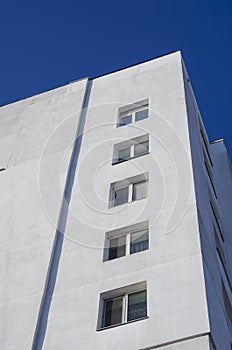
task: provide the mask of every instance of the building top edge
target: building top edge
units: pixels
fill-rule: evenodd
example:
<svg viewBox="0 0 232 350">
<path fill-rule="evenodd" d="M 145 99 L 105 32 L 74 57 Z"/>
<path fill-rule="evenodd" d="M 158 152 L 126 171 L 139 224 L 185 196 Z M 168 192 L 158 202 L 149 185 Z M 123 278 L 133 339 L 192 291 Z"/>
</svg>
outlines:
<svg viewBox="0 0 232 350">
<path fill-rule="evenodd" d="M 39 92 L 35 94 L 27 96 L 17 100 L 1 105 L 0 104 L 0 108 L 14 104 L 31 98 L 47 93 L 57 89 L 62 88 L 66 86 L 68 86 L 73 83 L 80 82 L 80 81 L 90 79 L 87 77 L 82 77 L 84 78 L 77 79 L 72 81 L 65 84 L 59 85 L 53 88 Z"/>
<path fill-rule="evenodd" d="M 232 162 L 231 161 L 230 153 L 229 152 L 226 142 L 224 138 L 219 138 L 221 139 L 218 139 L 210 141 L 210 144 L 213 145 L 217 144 L 218 143 L 223 143 L 225 148 L 225 150 L 227 154 L 230 165 L 231 165 Z"/>
<path fill-rule="evenodd" d="M 219 138 L 221 139 L 218 139 L 210 141 L 210 144 L 212 144 L 220 142 L 224 142 L 225 144 L 225 142 L 224 138 Z"/>
<path fill-rule="evenodd" d="M 64 87 L 76 82 L 87 79 L 92 80 L 109 75 L 115 73 L 125 70 L 129 68 L 135 67 L 144 63 L 145 63 L 170 55 L 181 51 L 179 50 L 175 50 L 162 55 L 157 56 L 143 61 L 138 62 L 134 64 L 121 68 L 115 70 L 96 76 L 90 78 L 86 77 L 85 77 L 71 81 L 65 84 L 56 86 L 56 87 L 46 90 L 40 92 L 32 95 L 27 96 L 17 100 L 1 105 L 0 108 L 17 103 L 36 96 Z"/>
<path fill-rule="evenodd" d="M 131 68 L 138 66 L 142 64 L 150 62 L 157 59 L 171 55 L 178 52 L 182 52 L 180 50 L 176 50 L 154 57 L 153 57 L 149 59 L 138 62 L 134 64 L 129 65 L 125 67 L 114 70 L 106 73 L 95 76 L 91 78 L 90 79 L 90 80 L 94 80 L 111 74 L 115 73 Z"/>
</svg>

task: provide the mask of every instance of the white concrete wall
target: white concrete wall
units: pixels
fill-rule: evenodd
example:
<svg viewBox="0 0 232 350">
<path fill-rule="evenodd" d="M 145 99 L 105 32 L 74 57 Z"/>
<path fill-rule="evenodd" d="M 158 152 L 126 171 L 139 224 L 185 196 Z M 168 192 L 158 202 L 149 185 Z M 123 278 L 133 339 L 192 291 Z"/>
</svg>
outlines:
<svg viewBox="0 0 232 350">
<path fill-rule="evenodd" d="M 220 275 L 217 271 L 215 280 L 211 272 L 218 268 L 213 251 L 214 243 L 210 229 L 209 209 L 206 196 L 206 176 L 203 166 L 196 115 L 197 107 L 190 88 L 183 74 L 180 52 L 172 54 L 117 72 L 97 78 L 88 83 L 86 79 L 4 107 L 0 108 L 0 166 L 8 169 L 0 173 L 1 201 L 3 216 L 0 225 L 1 266 L 0 309 L 0 349 L 31 349 L 46 279 L 68 166 L 79 118 L 86 119 L 81 145 L 75 149 L 74 156 L 79 155 L 73 188 L 69 177 L 66 184 L 72 188 L 72 194 L 59 266 L 42 349 L 84 349 L 119 350 L 151 349 L 164 344 L 160 349 L 208 350 L 210 346 L 207 334 L 210 330 L 205 285 L 206 283 L 211 320 L 218 311 L 219 318 L 214 325 L 226 340 L 217 340 L 220 350 L 228 350 L 228 331 L 225 327 L 225 319 L 220 302 L 213 303 L 214 298 L 221 300 L 216 288 Z M 148 318 L 143 320 L 99 331 L 97 327 L 100 293 L 143 281 L 147 281 L 148 303 Z M 150 250 L 109 261 L 103 262 L 103 251 L 106 232 L 149 219 L 150 235 Z M 149 176 L 148 198 L 114 208 L 108 207 L 110 183 L 147 172 Z M 150 154 L 120 164 L 112 165 L 114 144 L 148 133 L 150 140 Z M 116 128 L 119 108 L 148 98 L 150 114 L 148 119 L 123 127 Z M 86 114 L 81 109 L 88 84 L 90 91 Z M 197 208 L 206 220 L 201 222 Z M 199 239 L 206 230 L 205 241 Z"/>
<path fill-rule="evenodd" d="M 93 80 L 85 128 L 73 191 L 68 221 L 55 290 L 52 303 L 44 345 L 44 349 L 63 349 L 68 343 L 70 350 L 78 346 L 86 350 L 93 349 L 138 349 L 209 331 L 205 294 L 195 198 L 193 190 L 193 179 L 180 53 L 175 54 Z M 102 292 L 147 280 L 148 288 L 148 319 L 96 332 L 99 307 L 99 297 Z M 103 263 L 103 248 L 105 236 L 104 232 L 149 219 L 150 225 L 150 249 L 145 252 Z M 149 172 L 149 190 L 148 199 L 109 209 L 108 204 L 110 183 L 142 173 Z M 115 143 L 147 133 L 149 132 L 151 143 L 150 154 L 135 160 L 112 166 L 113 148 Z M 120 128 L 116 128 L 118 108 L 149 97 L 151 116 L 146 120 Z M 56 336 L 62 332 L 62 337 Z"/>
<path fill-rule="evenodd" d="M 74 137 L 86 84 L 86 79 L 3 107 L 0 110 L 0 168 L 7 168 L 0 172 L 1 209 L 0 236 L 0 350 L 31 349 L 32 341 L 34 334 L 41 300 L 51 253 L 52 244 L 58 219 L 63 189 L 63 183 L 66 175 L 69 156 L 63 157 Z M 63 158 L 65 163 L 61 166 Z M 46 210 L 43 204 L 46 203 Z"/>
</svg>

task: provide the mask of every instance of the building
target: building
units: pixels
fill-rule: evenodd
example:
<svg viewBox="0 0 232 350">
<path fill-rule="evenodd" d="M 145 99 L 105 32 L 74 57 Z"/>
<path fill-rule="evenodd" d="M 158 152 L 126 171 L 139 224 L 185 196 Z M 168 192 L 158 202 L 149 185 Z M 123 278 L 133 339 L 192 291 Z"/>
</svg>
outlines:
<svg viewBox="0 0 232 350">
<path fill-rule="evenodd" d="M 180 52 L 173 53 L 93 79 L 83 79 L 41 94 L 1 107 L 0 112 L 0 169 L 1 202 L 0 243 L 1 254 L 0 315 L 0 350 L 47 349 L 124 350 L 230 350 L 232 345 L 232 297 L 231 293 L 232 269 L 231 200 L 232 196 L 231 163 L 223 140 L 209 142 Z"/>
</svg>

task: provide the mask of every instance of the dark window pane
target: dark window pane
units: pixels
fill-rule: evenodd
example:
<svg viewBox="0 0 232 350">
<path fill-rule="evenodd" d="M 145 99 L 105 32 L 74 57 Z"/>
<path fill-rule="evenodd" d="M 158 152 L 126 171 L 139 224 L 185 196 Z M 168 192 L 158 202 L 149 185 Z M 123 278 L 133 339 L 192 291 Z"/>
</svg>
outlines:
<svg viewBox="0 0 232 350">
<path fill-rule="evenodd" d="M 128 187 L 124 187 L 126 188 L 119 189 L 114 191 L 114 206 L 115 206 L 129 202 L 128 201 Z"/>
<path fill-rule="evenodd" d="M 143 109 L 145 110 L 141 110 L 135 113 L 135 121 L 138 121 L 148 118 L 148 109 Z"/>
<path fill-rule="evenodd" d="M 122 309 L 123 297 L 119 297 L 121 298 L 116 298 L 111 300 L 105 301 L 104 306 L 104 310 L 103 327 L 105 327 L 113 325 L 122 323 Z"/>
<path fill-rule="evenodd" d="M 120 120 L 120 126 L 128 125 L 128 124 L 132 123 L 132 115 L 126 115 L 128 116 L 121 117 Z"/>
<path fill-rule="evenodd" d="M 122 150 L 119 150 L 118 153 L 118 161 L 120 161 L 125 160 L 130 158 L 130 147 L 126 148 Z"/>
<path fill-rule="evenodd" d="M 142 292 L 138 292 L 131 294 L 128 295 L 128 314 L 127 321 L 135 320 L 147 316 L 147 295 L 146 291 L 140 291 Z"/>
<path fill-rule="evenodd" d="M 132 201 L 134 201 L 146 198 L 147 196 L 147 181 L 144 181 L 140 182 L 133 184 L 133 190 L 132 197 Z"/>
<path fill-rule="evenodd" d="M 143 230 L 133 233 L 131 233 L 130 244 L 130 254 L 133 254 L 142 251 L 147 250 L 149 247 L 149 241 L 148 234 L 148 230 Z"/>
<path fill-rule="evenodd" d="M 149 149 L 149 143 L 150 142 L 146 141 L 141 143 L 135 144 L 134 151 L 134 155 L 137 156 L 148 153 Z"/>
<path fill-rule="evenodd" d="M 227 314 L 230 321 L 231 323 L 232 321 L 232 306 L 228 295 L 224 284 L 222 280 L 222 287 L 223 295 L 224 303 Z"/>
<path fill-rule="evenodd" d="M 109 260 L 114 260 L 112 259 L 118 258 L 124 256 L 125 256 L 126 252 L 126 236 L 121 236 L 119 237 L 115 237 L 117 238 L 110 239 L 109 256 Z"/>
</svg>

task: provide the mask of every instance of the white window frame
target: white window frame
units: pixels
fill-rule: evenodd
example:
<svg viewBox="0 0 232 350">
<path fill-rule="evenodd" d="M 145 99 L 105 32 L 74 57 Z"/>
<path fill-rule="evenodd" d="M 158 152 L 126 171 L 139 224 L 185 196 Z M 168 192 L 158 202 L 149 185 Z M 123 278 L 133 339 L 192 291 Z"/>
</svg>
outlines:
<svg viewBox="0 0 232 350">
<path fill-rule="evenodd" d="M 149 134 L 145 134 L 140 136 L 114 145 L 113 158 L 112 165 L 117 164 L 122 162 L 149 154 L 150 146 L 149 138 Z M 135 151 L 136 145 L 140 145 L 144 143 L 146 142 L 148 143 L 148 147 L 146 151 L 146 148 L 144 153 L 135 155 Z M 119 152 L 124 150 L 128 149 L 129 149 L 129 157 L 124 159 L 119 159 Z"/>
<path fill-rule="evenodd" d="M 129 323 L 134 322 L 148 318 L 148 298 L 147 285 L 146 281 L 143 281 L 138 283 L 117 289 L 105 292 L 100 294 L 100 302 L 99 309 L 97 326 L 97 330 L 102 330 L 118 326 Z M 139 318 L 128 321 L 128 296 L 139 292 L 146 292 L 146 315 Z M 122 314 L 121 323 L 113 324 L 108 326 L 104 326 L 105 308 L 106 302 L 113 300 L 118 298 L 122 298 Z"/>
<path fill-rule="evenodd" d="M 150 244 L 149 223 L 147 220 L 142 222 L 132 225 L 118 229 L 108 232 L 106 232 L 105 241 L 105 246 L 103 254 L 103 262 L 109 261 L 113 261 L 127 256 L 136 254 L 144 252 L 150 249 Z M 131 243 L 131 237 L 133 233 L 136 233 L 141 231 L 145 231 L 146 229 L 148 232 L 148 248 L 135 253 L 131 253 L 130 249 Z M 126 239 L 125 255 L 111 259 L 109 259 L 110 255 L 110 241 L 113 239 L 121 237 L 125 235 Z"/>
<path fill-rule="evenodd" d="M 140 101 L 123 107 L 119 108 L 118 116 L 117 127 L 120 127 L 132 124 L 135 122 L 140 122 L 138 121 L 136 121 L 136 113 L 144 110 L 148 110 L 148 116 L 145 118 L 141 120 L 141 121 L 145 119 L 149 118 L 149 100 L 147 99 Z M 125 124 L 125 125 L 121 123 L 122 118 L 127 117 L 127 116 L 131 116 L 132 118 L 131 123 Z"/>
<path fill-rule="evenodd" d="M 126 179 L 113 183 L 110 186 L 110 187 L 109 208 L 118 207 L 118 206 L 128 204 L 126 203 L 136 202 L 140 200 L 146 199 L 148 196 L 148 189 L 149 189 L 148 185 L 149 181 L 149 177 L 148 173 L 146 173 Z M 146 187 L 147 185 L 146 192 L 147 190 L 146 197 L 140 199 L 134 200 L 133 199 L 133 187 L 135 184 L 142 183 L 142 182 L 146 182 Z M 114 205 L 115 203 L 115 195 L 117 190 L 123 189 L 124 188 L 128 188 L 128 198 L 127 202 L 116 205 Z"/>
</svg>

